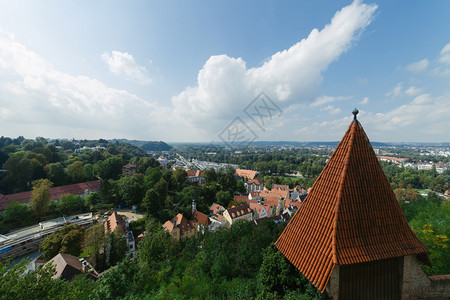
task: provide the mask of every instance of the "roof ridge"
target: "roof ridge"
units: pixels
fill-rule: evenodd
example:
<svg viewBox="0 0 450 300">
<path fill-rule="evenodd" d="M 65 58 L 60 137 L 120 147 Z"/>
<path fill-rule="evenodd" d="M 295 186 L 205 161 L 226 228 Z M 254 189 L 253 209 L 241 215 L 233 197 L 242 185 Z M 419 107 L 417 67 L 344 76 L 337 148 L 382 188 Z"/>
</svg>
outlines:
<svg viewBox="0 0 450 300">
<path fill-rule="evenodd" d="M 346 150 L 347 150 L 344 160 L 344 166 L 340 174 L 339 187 L 337 194 L 336 203 L 333 211 L 334 215 L 332 225 L 332 230 L 331 237 L 332 239 L 331 244 L 331 248 L 332 260 L 333 264 L 338 264 L 336 244 L 337 227 L 341 202 L 343 186 L 345 182 L 347 171 L 353 144 L 355 137 L 355 124 L 357 125 L 358 120 L 354 120 L 349 126 L 348 130 L 344 136 L 346 136 L 348 131 L 350 135 L 349 144 Z M 336 149 L 337 151 L 339 148 L 339 144 Z M 342 139 L 341 143 L 344 141 Z"/>
</svg>

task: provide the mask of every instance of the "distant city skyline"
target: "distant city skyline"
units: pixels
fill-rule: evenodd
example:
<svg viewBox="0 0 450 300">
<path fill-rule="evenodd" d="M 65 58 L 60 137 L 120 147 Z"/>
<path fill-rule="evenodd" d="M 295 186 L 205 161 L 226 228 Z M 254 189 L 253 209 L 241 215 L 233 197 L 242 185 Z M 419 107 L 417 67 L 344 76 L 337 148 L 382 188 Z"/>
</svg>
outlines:
<svg viewBox="0 0 450 300">
<path fill-rule="evenodd" d="M 192 2 L 160 1 L 125 2 L 121 1 L 0 1 L 0 136 L 33 138 L 37 136 L 52 138 L 161 140 L 167 142 L 220 142 L 235 138 L 236 132 L 251 140 L 266 141 L 339 141 L 352 118 L 352 111 L 356 106 L 359 110 L 358 118 L 371 140 L 381 142 L 450 142 L 450 17 L 450 2 L 444 1 L 279 1 L 198 1 Z"/>
</svg>

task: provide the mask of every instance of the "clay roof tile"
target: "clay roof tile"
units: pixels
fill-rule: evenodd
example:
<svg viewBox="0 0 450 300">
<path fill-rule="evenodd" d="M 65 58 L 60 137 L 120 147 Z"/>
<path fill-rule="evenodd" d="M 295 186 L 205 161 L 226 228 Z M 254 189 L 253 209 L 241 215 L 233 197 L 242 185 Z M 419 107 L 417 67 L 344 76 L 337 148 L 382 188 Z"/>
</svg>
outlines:
<svg viewBox="0 0 450 300">
<path fill-rule="evenodd" d="M 427 250 L 423 243 L 417 238 L 409 226 L 396 200 L 395 196 L 367 137 L 360 123 L 354 120 L 311 189 L 305 201 L 300 207 L 276 242 L 277 247 L 322 293 L 327 284 L 334 266 L 360 263 L 416 254 L 422 256 L 424 261 L 428 263 Z"/>
</svg>

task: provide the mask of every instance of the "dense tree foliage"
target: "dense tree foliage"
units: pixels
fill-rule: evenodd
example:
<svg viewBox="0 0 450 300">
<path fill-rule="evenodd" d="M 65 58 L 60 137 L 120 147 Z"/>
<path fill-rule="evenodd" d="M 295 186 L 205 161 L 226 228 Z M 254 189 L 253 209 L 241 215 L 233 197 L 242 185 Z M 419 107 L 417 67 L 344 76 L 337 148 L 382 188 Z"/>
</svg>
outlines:
<svg viewBox="0 0 450 300">
<path fill-rule="evenodd" d="M 84 229 L 77 225 L 67 225 L 48 235 L 40 245 L 40 249 L 44 254 L 44 258 L 48 260 L 54 257 L 59 253 L 63 253 L 70 254 L 75 256 L 79 256 L 82 250 L 82 246 L 84 238 Z"/>
<path fill-rule="evenodd" d="M 30 201 L 31 205 L 30 206 L 38 221 L 40 221 L 47 213 L 49 209 L 50 205 L 50 194 L 49 189 L 52 187 L 53 183 L 47 179 L 39 179 L 34 181 L 33 182 L 33 187 L 32 196 Z"/>
</svg>

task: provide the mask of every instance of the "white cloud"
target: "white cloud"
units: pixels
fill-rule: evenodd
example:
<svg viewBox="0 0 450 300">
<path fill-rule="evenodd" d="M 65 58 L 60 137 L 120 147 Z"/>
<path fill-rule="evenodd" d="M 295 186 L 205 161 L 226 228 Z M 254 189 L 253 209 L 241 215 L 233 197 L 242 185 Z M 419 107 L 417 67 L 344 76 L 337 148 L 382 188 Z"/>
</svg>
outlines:
<svg viewBox="0 0 450 300">
<path fill-rule="evenodd" d="M 362 99 L 358 104 L 363 105 L 365 105 L 369 103 L 370 101 L 369 97 L 366 97 Z"/>
<path fill-rule="evenodd" d="M 406 66 L 406 69 L 411 72 L 420 72 L 424 71 L 428 68 L 429 64 L 429 63 L 428 59 L 423 59 L 423 60 L 416 62 L 410 64 Z"/>
<path fill-rule="evenodd" d="M 342 111 L 341 109 L 336 107 L 332 105 L 329 105 L 321 109 L 321 111 L 328 111 L 330 114 L 335 115 L 341 113 Z"/>
<path fill-rule="evenodd" d="M 336 97 L 328 96 L 324 95 L 317 98 L 310 104 L 311 107 L 315 107 L 324 105 L 325 104 L 334 102 L 339 101 L 351 99 L 349 97 L 345 97 L 341 96 Z"/>
<path fill-rule="evenodd" d="M 104 62 L 108 65 L 109 69 L 112 73 L 116 75 L 123 76 L 128 80 L 142 85 L 149 84 L 152 82 L 151 78 L 149 77 L 147 69 L 137 63 L 132 55 L 126 52 L 113 51 L 110 53 L 105 52 L 101 56 Z"/>
<path fill-rule="evenodd" d="M 210 120 L 214 120 L 219 124 L 225 125 L 235 116 L 240 114 L 259 92 L 263 91 L 275 101 L 288 104 L 310 101 L 316 97 L 322 78 L 322 72 L 341 55 L 346 52 L 359 37 L 361 33 L 371 22 L 377 6 L 364 4 L 357 1 L 335 13 L 330 23 L 321 30 L 313 29 L 309 36 L 287 49 L 274 54 L 261 66 L 256 68 L 247 68 L 245 61 L 241 58 L 233 58 L 226 55 L 211 56 L 198 73 L 197 85 L 187 88 L 172 99 L 175 115 L 180 118 L 188 117 L 186 122 L 198 127 L 211 126 Z"/>
<path fill-rule="evenodd" d="M 0 88 L 0 102 L 1 112 L 0 127 L 11 135 L 27 135 L 33 137 L 39 135 L 48 134 L 54 136 L 58 134 L 62 137 L 72 136 L 99 137 L 109 137 L 132 136 L 136 132 L 147 133 L 151 123 L 147 120 L 158 121 L 158 113 L 164 108 L 158 108 L 152 103 L 147 102 L 136 96 L 125 91 L 111 88 L 99 81 L 85 76 L 74 76 L 58 71 L 48 62 L 40 56 L 14 40 L 11 35 L 6 32 L 0 26 L 0 78 L 4 78 Z"/>
<path fill-rule="evenodd" d="M 450 113 L 450 93 L 439 97 L 433 97 L 429 94 L 421 94 L 413 99 L 410 103 L 400 106 L 384 114 L 379 114 L 376 116 L 370 116 L 369 121 L 375 128 L 378 132 L 379 137 L 384 135 L 384 140 L 393 140 L 389 136 L 389 132 L 395 132 L 397 141 L 428 141 L 448 141 L 450 138 L 450 133 L 448 130 L 448 116 Z"/>
<path fill-rule="evenodd" d="M 406 94 L 411 97 L 417 96 L 422 90 L 419 88 L 412 86 L 405 90 L 405 92 Z"/>
<path fill-rule="evenodd" d="M 13 40 L 12 36 L 0 29 L 0 78 L 4 79 L 0 85 L 0 127 L 11 135 L 35 136 L 45 134 L 50 136 L 61 137 L 109 138 L 126 136 L 132 138 L 196 141 L 211 139 L 217 139 L 216 135 L 236 116 L 243 116 L 243 109 L 263 90 L 280 107 L 302 104 L 305 108 L 314 98 L 313 106 L 318 106 L 349 98 L 324 96 L 317 98 L 323 73 L 331 63 L 348 50 L 370 23 L 377 6 L 362 4 L 359 0 L 335 13 L 330 23 L 321 30 L 313 29 L 309 36 L 288 49 L 275 53 L 260 67 L 248 69 L 243 58 L 233 58 L 226 55 L 210 56 L 198 74 L 197 85 L 188 88 L 172 98 L 172 107 L 162 107 L 144 100 L 129 92 L 112 88 L 97 80 L 83 76 L 74 76 L 57 70 L 45 59 Z M 101 56 L 113 73 L 140 83 L 150 83 L 147 70 L 137 64 L 131 54 L 114 51 Z M 284 122 L 280 119 L 271 126 L 282 126 Z M 339 113 L 340 108 L 326 110 L 332 113 Z"/>
<path fill-rule="evenodd" d="M 390 97 L 395 98 L 407 95 L 407 96 L 412 97 L 416 96 L 421 93 L 422 90 L 421 89 L 414 86 L 412 86 L 405 88 L 403 87 L 403 83 L 398 83 L 392 90 L 387 93 L 386 94 L 387 97 Z"/>
<path fill-rule="evenodd" d="M 443 48 L 440 53 L 439 61 L 446 64 L 450 64 L 450 42 L 443 47 Z"/>
<path fill-rule="evenodd" d="M 399 96 L 400 95 L 401 95 L 403 87 L 402 83 L 400 83 L 396 85 L 396 87 L 384 95 L 386 95 L 388 97 L 394 97 L 394 98 Z"/>
</svg>

